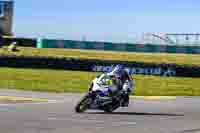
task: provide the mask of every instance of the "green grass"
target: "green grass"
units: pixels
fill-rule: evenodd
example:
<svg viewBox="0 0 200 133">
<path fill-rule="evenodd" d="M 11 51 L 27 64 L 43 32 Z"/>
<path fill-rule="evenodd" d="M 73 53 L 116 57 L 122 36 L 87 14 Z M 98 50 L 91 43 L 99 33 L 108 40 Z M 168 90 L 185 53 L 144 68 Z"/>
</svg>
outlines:
<svg viewBox="0 0 200 133">
<path fill-rule="evenodd" d="M 173 63 L 181 65 L 200 65 L 200 55 L 182 54 L 176 54 L 156 53 L 145 53 L 125 52 L 116 52 L 106 51 L 86 50 L 64 49 L 44 49 L 30 48 L 20 47 L 19 50 L 21 51 L 12 53 L 13 52 L 9 52 L 3 49 L 0 49 L 0 55 L 13 55 L 34 56 L 38 56 L 57 57 L 71 57 L 89 59 L 97 59 L 112 60 L 131 61 L 143 62 L 150 63 Z"/>
<path fill-rule="evenodd" d="M 70 71 L 57 70 L 35 69 L 25 69 L 5 68 L 0 68 L 0 88 L 18 89 L 27 90 L 39 91 L 56 92 L 85 92 L 89 83 L 91 79 L 97 75 L 97 73 L 88 72 Z M 146 76 L 136 75 L 134 78 L 136 82 L 135 95 L 158 96 L 177 96 L 175 95 L 184 96 L 200 96 L 200 89 L 199 85 L 200 81 L 200 78 L 182 78 L 174 77 L 166 78 L 168 77 Z"/>
</svg>

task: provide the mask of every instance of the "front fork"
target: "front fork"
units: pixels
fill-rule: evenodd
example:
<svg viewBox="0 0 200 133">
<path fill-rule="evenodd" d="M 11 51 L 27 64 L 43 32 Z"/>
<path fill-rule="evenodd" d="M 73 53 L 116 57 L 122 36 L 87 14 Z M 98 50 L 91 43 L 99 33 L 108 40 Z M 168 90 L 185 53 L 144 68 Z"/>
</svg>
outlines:
<svg viewBox="0 0 200 133">
<path fill-rule="evenodd" d="M 89 93 L 91 90 L 92 92 L 93 84 L 93 83 L 91 83 L 88 88 Z"/>
</svg>

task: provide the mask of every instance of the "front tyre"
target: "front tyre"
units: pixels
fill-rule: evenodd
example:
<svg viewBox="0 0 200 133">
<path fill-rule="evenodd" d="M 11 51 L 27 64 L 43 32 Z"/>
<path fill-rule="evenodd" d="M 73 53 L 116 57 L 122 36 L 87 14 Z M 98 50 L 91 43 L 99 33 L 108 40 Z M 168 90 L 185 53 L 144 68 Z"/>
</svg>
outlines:
<svg viewBox="0 0 200 133">
<path fill-rule="evenodd" d="M 91 100 L 88 96 L 84 96 L 77 104 L 75 107 L 75 111 L 78 113 L 82 113 L 86 111 L 88 108 L 90 104 L 90 100 Z"/>
</svg>

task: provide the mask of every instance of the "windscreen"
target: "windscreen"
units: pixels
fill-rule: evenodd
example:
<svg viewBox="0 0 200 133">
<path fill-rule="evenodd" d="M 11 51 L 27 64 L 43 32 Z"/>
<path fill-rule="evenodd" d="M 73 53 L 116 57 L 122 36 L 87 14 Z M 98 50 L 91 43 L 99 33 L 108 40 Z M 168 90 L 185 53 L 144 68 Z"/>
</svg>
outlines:
<svg viewBox="0 0 200 133">
<path fill-rule="evenodd" d="M 112 86 L 113 84 L 113 82 L 111 78 L 109 78 L 111 77 L 105 74 L 104 74 L 100 76 L 98 80 L 98 84 L 101 86 Z"/>
</svg>

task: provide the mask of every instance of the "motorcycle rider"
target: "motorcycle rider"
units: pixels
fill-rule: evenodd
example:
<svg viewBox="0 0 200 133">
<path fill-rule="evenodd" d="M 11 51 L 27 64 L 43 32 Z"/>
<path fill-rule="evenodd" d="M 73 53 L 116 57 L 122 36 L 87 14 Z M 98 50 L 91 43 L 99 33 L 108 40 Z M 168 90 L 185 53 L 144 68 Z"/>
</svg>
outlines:
<svg viewBox="0 0 200 133">
<path fill-rule="evenodd" d="M 129 74 L 129 70 L 125 69 L 124 65 L 117 65 L 112 71 L 108 73 L 109 77 L 110 75 L 113 80 L 114 80 L 118 87 L 118 90 L 123 93 L 121 93 L 123 98 L 121 105 L 123 107 L 127 107 L 129 103 L 129 94 L 131 93 L 133 86 L 133 77 L 132 79 L 130 72 Z"/>
</svg>

